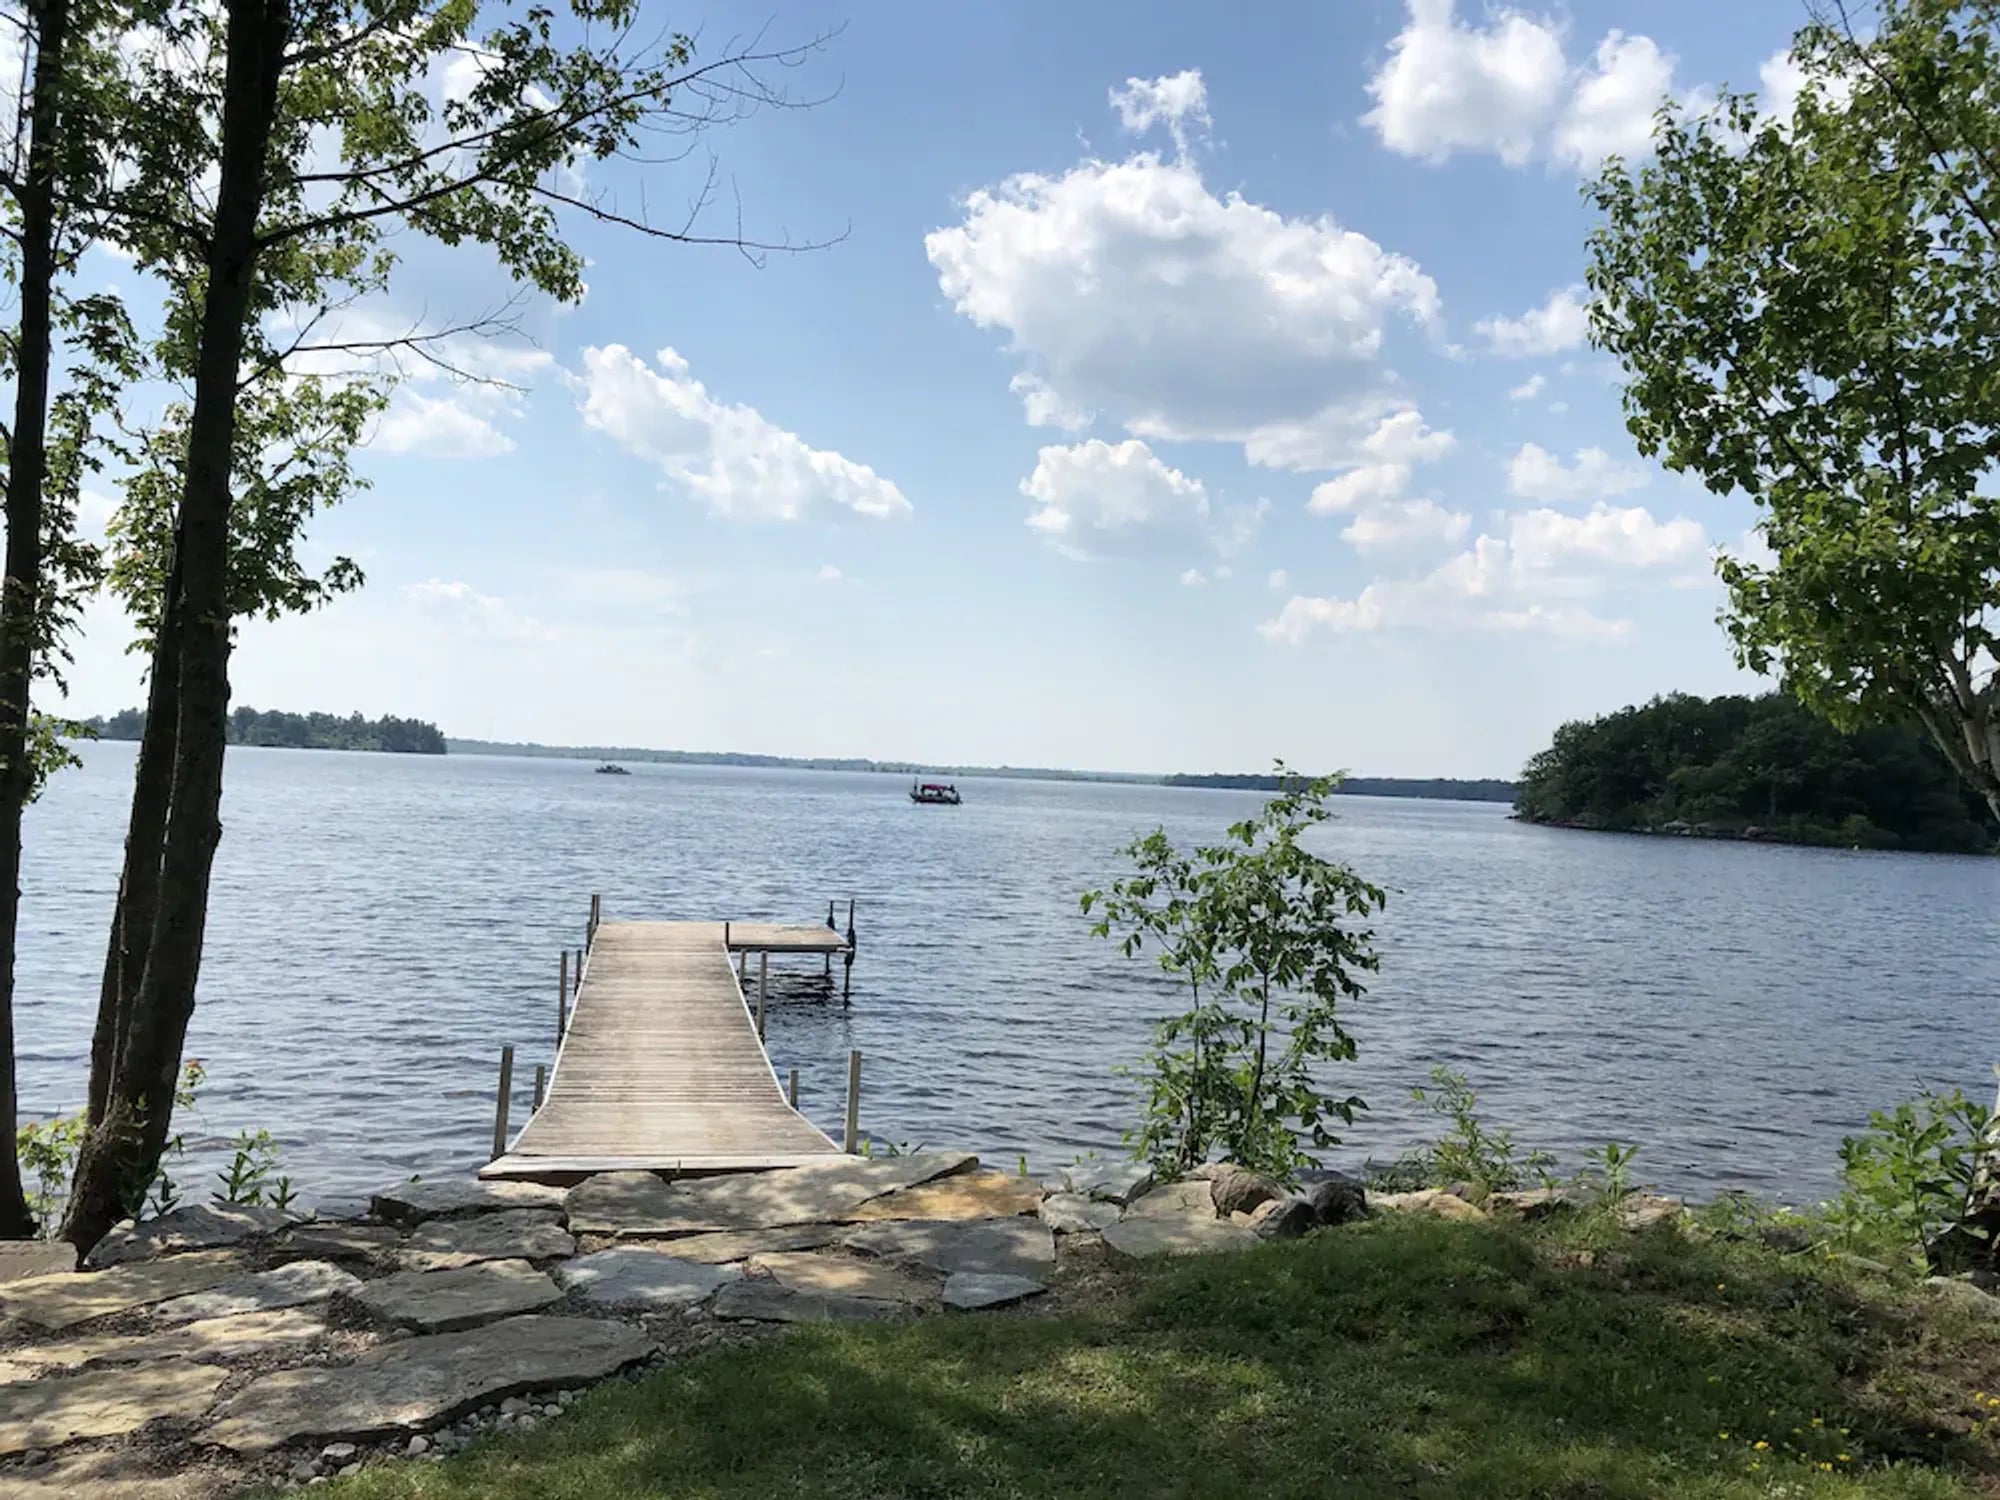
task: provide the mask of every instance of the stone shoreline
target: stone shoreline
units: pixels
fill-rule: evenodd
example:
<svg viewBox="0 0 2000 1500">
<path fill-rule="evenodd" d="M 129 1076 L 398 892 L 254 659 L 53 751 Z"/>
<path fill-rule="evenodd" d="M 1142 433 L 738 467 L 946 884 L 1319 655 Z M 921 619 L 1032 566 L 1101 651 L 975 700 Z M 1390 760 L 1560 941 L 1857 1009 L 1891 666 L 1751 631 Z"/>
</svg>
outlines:
<svg viewBox="0 0 2000 1500">
<path fill-rule="evenodd" d="M 1150 1257 L 1241 1248 L 1363 1216 L 1373 1207 L 1483 1214 L 1450 1194 L 1371 1195 L 1342 1173 L 1314 1173 L 1295 1195 L 1233 1167 L 1155 1186 L 1149 1168 L 1128 1162 L 1077 1165 L 1048 1185 L 980 1167 L 970 1154 L 937 1152 L 675 1182 L 647 1173 L 609 1173 L 567 1190 L 520 1183 L 417 1182 L 375 1194 L 364 1217 L 300 1220 L 271 1209 L 200 1205 L 112 1232 L 80 1270 L 49 1268 L 67 1246 L 0 1247 L 0 1433 L 0 1496 L 199 1500 L 258 1482 L 305 1488 L 372 1462 L 437 1462 L 485 1431 L 530 1427 L 559 1414 L 581 1389 L 800 1322 L 893 1320 L 1064 1304 L 1076 1267 L 1102 1256 Z M 1492 1206 L 1531 1216 L 1554 1202 L 1528 1193 Z"/>
</svg>

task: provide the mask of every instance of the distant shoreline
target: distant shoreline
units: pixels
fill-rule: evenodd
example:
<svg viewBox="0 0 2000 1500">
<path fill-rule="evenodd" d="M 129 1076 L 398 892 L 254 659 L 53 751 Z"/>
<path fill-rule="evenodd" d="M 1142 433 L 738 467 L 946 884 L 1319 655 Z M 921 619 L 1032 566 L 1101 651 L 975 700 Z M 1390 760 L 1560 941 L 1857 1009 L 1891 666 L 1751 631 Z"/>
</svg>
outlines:
<svg viewBox="0 0 2000 1500">
<path fill-rule="evenodd" d="M 792 757 L 741 752 L 687 751 L 611 746 L 554 746 L 531 742 L 505 742 L 447 737 L 446 748 L 452 754 L 813 771 L 836 771 L 903 776 L 945 776 L 1237 790 L 1276 790 L 1278 780 L 1269 774 L 1169 774 L 1004 766 L 948 765 L 838 757 Z M 1497 779 L 1350 777 L 1339 788 L 1344 794 L 1446 800 L 1512 802 L 1515 784 Z"/>
</svg>

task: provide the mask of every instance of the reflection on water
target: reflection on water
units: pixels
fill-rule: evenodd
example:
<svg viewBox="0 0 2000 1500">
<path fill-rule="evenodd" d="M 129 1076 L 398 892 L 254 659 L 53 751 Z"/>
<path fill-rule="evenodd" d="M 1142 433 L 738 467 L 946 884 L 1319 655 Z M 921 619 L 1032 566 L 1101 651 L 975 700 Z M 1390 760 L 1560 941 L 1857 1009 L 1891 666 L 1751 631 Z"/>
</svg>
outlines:
<svg viewBox="0 0 2000 1500">
<path fill-rule="evenodd" d="M 860 941 L 852 1008 L 818 997 L 819 960 L 800 960 L 769 1025 L 774 1062 L 801 1070 L 802 1108 L 837 1133 L 847 1049 L 864 1050 L 863 1125 L 886 1140 L 961 1146 L 1043 1170 L 1086 1150 L 1117 1151 L 1134 1092 L 1112 1069 L 1139 1056 L 1150 1021 L 1175 1002 L 1160 975 L 1090 938 L 1075 895 L 1116 875 L 1118 846 L 1156 823 L 1183 839 L 1208 838 L 1256 804 L 1253 794 L 1065 783 L 967 780 L 963 807 L 914 807 L 900 777 L 635 765 L 629 778 L 597 777 L 589 762 L 417 757 L 232 749 L 202 991 L 189 1045 L 211 1076 L 190 1135 L 208 1154 L 183 1176 L 192 1189 L 213 1169 L 213 1138 L 247 1125 L 271 1128 L 309 1199 L 346 1196 L 410 1174 L 470 1170 L 488 1145 L 499 1046 L 517 1044 L 518 1120 L 534 1064 L 552 1051 L 559 950 L 578 944 L 592 891 L 613 917 L 823 920 L 828 898 L 857 898 Z M 1379 928 L 1383 973 L 1350 1019 L 1362 1056 L 1341 1078 L 1374 1106 L 1348 1135 L 1352 1155 L 1393 1156 L 1423 1128 L 1406 1094 L 1436 1060 L 1468 1070 L 1496 1124 L 1571 1161 L 1606 1138 L 1643 1142 L 1645 1175 L 1696 1194 L 1731 1185 L 1799 1197 L 1829 1189 L 1838 1139 L 1873 1107 L 1929 1084 L 1988 1090 L 2000 979 L 2000 862 L 1574 834 L 1514 825 L 1497 806 L 1347 798 L 1328 840 L 1392 896 Z M 42 1113 L 80 1101 L 134 748 L 105 743 L 57 780 L 29 818 L 18 1019 L 23 1108 Z"/>
</svg>

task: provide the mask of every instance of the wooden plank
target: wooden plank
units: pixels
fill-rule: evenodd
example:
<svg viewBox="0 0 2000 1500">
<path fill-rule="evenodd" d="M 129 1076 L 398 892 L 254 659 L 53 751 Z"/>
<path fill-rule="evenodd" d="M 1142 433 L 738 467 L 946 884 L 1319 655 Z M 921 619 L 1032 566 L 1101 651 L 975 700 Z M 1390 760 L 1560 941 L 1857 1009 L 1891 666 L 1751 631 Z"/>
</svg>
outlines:
<svg viewBox="0 0 2000 1500">
<path fill-rule="evenodd" d="M 480 1173 L 491 1178 L 642 1168 L 693 1171 L 789 1166 L 839 1153 L 834 1143 L 787 1103 L 730 960 L 730 950 L 822 952 L 822 948 L 784 947 L 802 933 L 823 945 L 826 929 L 731 923 L 726 944 L 722 923 L 640 923 L 603 921 L 597 926 L 542 1105 L 508 1149 Z"/>
</svg>

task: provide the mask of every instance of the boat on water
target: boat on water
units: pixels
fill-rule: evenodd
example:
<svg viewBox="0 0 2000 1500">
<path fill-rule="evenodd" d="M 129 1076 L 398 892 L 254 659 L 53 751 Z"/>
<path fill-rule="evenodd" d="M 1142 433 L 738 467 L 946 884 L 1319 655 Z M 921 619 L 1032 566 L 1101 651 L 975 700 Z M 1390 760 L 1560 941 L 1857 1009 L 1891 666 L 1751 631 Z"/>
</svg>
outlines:
<svg viewBox="0 0 2000 1500">
<path fill-rule="evenodd" d="M 632 774 L 624 766 L 614 763 L 607 762 L 598 766 L 595 773 L 601 775 L 614 775 L 623 776 Z"/>
<path fill-rule="evenodd" d="M 954 785 L 948 783 L 918 782 L 913 784 L 909 794 L 911 801 L 918 804 L 959 805 L 963 799 Z"/>
</svg>

